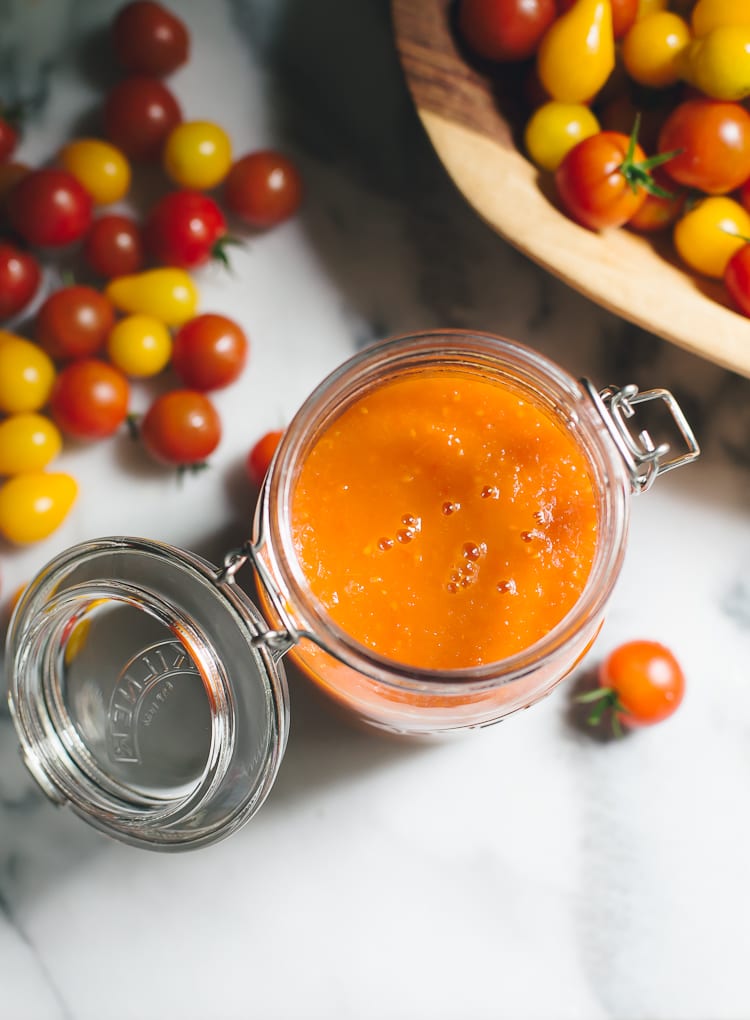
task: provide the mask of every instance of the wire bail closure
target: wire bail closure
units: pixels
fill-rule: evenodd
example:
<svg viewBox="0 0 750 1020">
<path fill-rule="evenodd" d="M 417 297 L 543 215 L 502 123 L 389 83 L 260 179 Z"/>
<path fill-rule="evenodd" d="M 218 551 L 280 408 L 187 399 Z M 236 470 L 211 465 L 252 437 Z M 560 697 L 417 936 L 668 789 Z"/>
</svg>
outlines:
<svg viewBox="0 0 750 1020">
<path fill-rule="evenodd" d="M 628 468 L 633 490 L 637 493 L 647 491 L 659 475 L 695 460 L 700 455 L 700 447 L 682 410 L 671 392 L 662 388 L 648 390 L 640 393 L 636 384 L 629 384 L 621 388 L 610 386 L 598 391 L 588 379 L 582 379 L 581 383 L 593 402 Z M 656 445 L 648 431 L 644 428 L 636 433 L 628 421 L 634 417 L 637 405 L 660 399 L 665 403 L 685 444 L 685 451 L 668 458 L 671 447 L 666 441 Z"/>
</svg>

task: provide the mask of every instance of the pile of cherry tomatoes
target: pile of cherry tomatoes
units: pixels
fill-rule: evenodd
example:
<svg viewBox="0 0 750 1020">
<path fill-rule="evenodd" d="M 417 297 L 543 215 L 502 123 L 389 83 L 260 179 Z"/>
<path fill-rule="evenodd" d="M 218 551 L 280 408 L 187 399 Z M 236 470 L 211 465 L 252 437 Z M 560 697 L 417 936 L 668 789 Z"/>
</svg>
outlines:
<svg viewBox="0 0 750 1020">
<path fill-rule="evenodd" d="M 458 25 L 462 43 L 481 60 L 523 67 L 525 121 L 523 135 L 527 155 L 543 171 L 553 175 L 561 206 L 578 223 L 593 230 L 624 226 L 646 233 L 670 229 L 676 254 L 693 272 L 724 281 L 736 308 L 750 316 L 750 114 L 750 2 L 744 0 L 509 0 L 459 0 Z"/>
<path fill-rule="evenodd" d="M 201 464 L 215 449 L 221 437 L 221 420 L 208 394 L 236 381 L 246 364 L 250 345 L 242 326 L 222 314 L 199 314 L 199 293 L 190 272 L 214 258 L 225 260 L 229 237 L 225 210 L 243 227 L 266 230 L 293 215 L 301 201 L 302 185 L 296 166 L 282 154 L 264 149 L 235 158 L 228 134 L 215 122 L 184 120 L 178 100 L 162 79 L 188 60 L 190 44 L 188 29 L 172 12 L 150 0 L 136 0 L 119 9 L 110 28 L 113 54 L 125 74 L 104 99 L 101 115 L 103 137 L 72 138 L 47 166 L 33 169 L 12 159 L 20 136 L 13 112 L 0 108 L 0 327 L 0 379 L 0 535 L 14 543 L 28 543 L 46 537 L 62 522 L 76 498 L 77 484 L 69 475 L 49 470 L 66 438 L 100 441 L 130 424 L 147 452 L 160 462 L 181 467 Z M 165 191 L 140 222 L 129 214 L 105 208 L 127 199 L 140 163 L 161 164 Z M 72 257 L 81 265 L 85 282 L 60 282 L 38 307 L 25 337 L 13 329 L 41 294 L 44 275 L 40 259 Z M 129 412 L 133 381 L 169 372 L 175 377 L 174 387 L 157 397 L 139 422 Z M 258 474 L 259 452 L 247 462 L 251 478 Z"/>
</svg>

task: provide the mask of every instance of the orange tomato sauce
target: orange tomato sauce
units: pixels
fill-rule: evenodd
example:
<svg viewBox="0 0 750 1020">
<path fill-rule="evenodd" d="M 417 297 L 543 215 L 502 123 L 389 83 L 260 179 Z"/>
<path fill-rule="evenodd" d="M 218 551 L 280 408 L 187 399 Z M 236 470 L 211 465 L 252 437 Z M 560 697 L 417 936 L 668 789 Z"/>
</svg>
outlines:
<svg viewBox="0 0 750 1020">
<path fill-rule="evenodd" d="M 363 645 L 399 663 L 437 670 L 465 668 L 497 662 L 536 643 L 577 603 L 589 575 L 597 540 L 596 500 L 584 454 L 565 425 L 519 390 L 455 370 L 435 370 L 388 382 L 355 401 L 323 431 L 304 462 L 292 496 L 292 527 L 296 552 L 311 589 L 336 624 Z"/>
</svg>

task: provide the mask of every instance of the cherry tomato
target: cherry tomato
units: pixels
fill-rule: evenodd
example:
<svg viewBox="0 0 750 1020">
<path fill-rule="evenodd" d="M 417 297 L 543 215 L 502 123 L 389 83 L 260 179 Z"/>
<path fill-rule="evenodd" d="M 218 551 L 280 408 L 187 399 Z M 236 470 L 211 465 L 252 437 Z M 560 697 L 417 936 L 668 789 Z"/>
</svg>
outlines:
<svg viewBox="0 0 750 1020">
<path fill-rule="evenodd" d="M 55 378 L 55 367 L 49 356 L 35 344 L 13 334 L 0 331 L 0 411 L 9 414 L 38 410 L 45 405 L 49 397 Z"/>
<path fill-rule="evenodd" d="M 150 315 L 170 326 L 178 326 L 195 316 L 199 298 L 198 290 L 189 274 L 180 268 L 159 268 L 115 278 L 107 285 L 106 294 L 120 311 Z"/>
<path fill-rule="evenodd" d="M 225 177 L 230 169 L 232 156 L 230 139 L 224 130 L 215 123 L 204 121 L 194 121 L 181 124 L 173 128 L 166 140 L 163 153 L 163 164 L 166 173 L 175 183 L 184 188 L 199 190 L 209 190 L 217 186 Z"/>
<path fill-rule="evenodd" d="M 163 6 L 150 0 L 135 0 L 119 9 L 112 26 L 112 38 L 116 59 L 127 72 L 157 75 L 169 74 L 187 61 L 189 50 L 189 35 L 184 23 Z"/>
<path fill-rule="evenodd" d="M 639 640 L 626 643 L 613 650 L 602 663 L 599 669 L 599 683 L 605 695 L 609 695 L 611 705 L 621 722 L 630 727 L 651 725 L 662 721 L 674 713 L 683 699 L 685 687 L 685 678 L 679 663 L 669 649 L 654 641 Z"/>
<path fill-rule="evenodd" d="M 12 225 L 25 241 L 32 245 L 46 247 L 58 247 L 67 245 L 80 239 L 90 227 L 92 201 L 90 196 L 73 175 L 64 170 L 54 169 L 34 170 L 19 180 L 8 198 L 8 213 Z"/>
<path fill-rule="evenodd" d="M 750 316 L 750 244 L 745 243 L 735 252 L 727 263 L 724 275 L 724 283 L 736 307 L 746 316 Z"/>
<path fill-rule="evenodd" d="M 525 146 L 532 161 L 540 168 L 551 171 L 556 170 L 563 158 L 578 142 L 599 132 L 600 128 L 598 121 L 589 108 L 582 104 L 571 104 L 549 101 L 535 110 L 526 125 L 524 136 Z"/>
<path fill-rule="evenodd" d="M 82 285 L 72 285 L 53 292 L 42 305 L 37 316 L 35 333 L 38 341 L 46 352 L 54 359 L 63 360 L 89 357 L 101 350 L 114 323 L 115 314 L 112 302 L 103 294 L 91 287 Z"/>
<path fill-rule="evenodd" d="M 7 540 L 17 544 L 27 544 L 42 540 L 50 535 L 64 520 L 76 499 L 78 489 L 75 480 L 67 474 L 59 473 L 36 472 L 14 476 L 0 487 L 0 532 Z"/>
<path fill-rule="evenodd" d="M 655 183 L 665 194 L 656 194 L 648 193 L 643 203 L 626 225 L 630 229 L 643 233 L 651 233 L 661 230 L 674 223 L 682 213 L 686 199 L 686 191 L 669 179 L 662 165 L 654 170 L 653 178 Z"/>
<path fill-rule="evenodd" d="M 131 172 L 129 163 L 121 151 L 114 146 L 101 140 L 84 138 L 75 140 L 67 144 L 61 151 L 59 159 L 61 166 L 74 176 L 90 195 L 95 204 L 110 204 L 124 198 L 130 188 Z"/>
<path fill-rule="evenodd" d="M 647 161 L 644 152 L 636 143 L 630 156 L 631 140 L 624 134 L 604 131 L 585 139 L 567 153 L 556 172 L 555 181 L 562 203 L 569 215 L 579 223 L 593 230 L 624 225 L 642 205 L 647 192 L 643 185 L 640 168 Z"/>
<path fill-rule="evenodd" d="M 702 93 L 712 98 L 729 101 L 739 101 L 750 95 L 750 19 L 747 23 L 718 25 L 703 36 L 693 40 L 685 53 L 683 70 L 685 79 Z"/>
<path fill-rule="evenodd" d="M 249 452 L 246 461 L 246 469 L 249 480 L 259 487 L 266 475 L 274 455 L 283 435 L 283 430 L 274 430 L 266 433 L 256 442 Z"/>
<path fill-rule="evenodd" d="M 637 21 L 659 11 L 666 10 L 669 5 L 669 0 L 638 0 L 638 4 Z"/>
<path fill-rule="evenodd" d="M 153 257 L 162 264 L 186 268 L 194 268 L 205 263 L 213 256 L 222 258 L 220 242 L 227 232 L 223 214 L 214 200 L 198 191 L 178 190 L 166 194 L 151 211 L 145 223 L 144 236 L 147 248 Z"/>
<path fill-rule="evenodd" d="M 173 367 L 186 387 L 204 392 L 222 388 L 232 383 L 239 377 L 246 363 L 248 352 L 248 342 L 245 334 L 238 324 L 225 316 L 214 314 L 203 314 L 184 324 L 175 335 L 172 359 Z"/>
<path fill-rule="evenodd" d="M 62 450 L 62 437 L 56 425 L 47 417 L 37 413 L 29 412 L 10 415 L 0 423 L 0 475 L 13 475 L 43 470 Z"/>
<path fill-rule="evenodd" d="M 8 243 L 0 241 L 0 321 L 10 318 L 27 306 L 37 291 L 41 278 L 39 266 L 33 256 Z"/>
<path fill-rule="evenodd" d="M 141 434 L 145 447 L 154 458 L 164 463 L 185 466 L 201 463 L 218 447 L 221 436 L 221 425 L 219 416 L 212 403 L 204 394 L 189 390 L 173 390 L 156 399 L 141 422 Z"/>
<path fill-rule="evenodd" d="M 689 100 L 676 107 L 667 119 L 660 133 L 658 147 L 661 152 L 677 150 L 678 154 L 665 165 L 668 174 L 677 182 L 710 194 L 725 194 L 742 185 L 750 176 L 750 114 L 737 103 L 698 98 Z"/>
<path fill-rule="evenodd" d="M 59 373 L 50 400 L 50 409 L 55 420 L 64 433 L 82 439 L 99 439 L 113 434 L 127 417 L 129 397 L 129 387 L 125 376 L 115 367 L 96 359 L 80 359 L 70 363 Z"/>
<path fill-rule="evenodd" d="M 151 160 L 159 158 L 167 136 L 182 120 L 181 109 L 172 92 L 156 77 L 136 76 L 121 81 L 108 93 L 103 112 L 104 131 L 109 140 L 132 160 Z"/>
<path fill-rule="evenodd" d="M 158 374 L 169 364 L 172 348 L 172 339 L 168 330 L 164 324 L 155 318 L 143 315 L 133 314 L 118 321 L 110 333 L 107 343 L 107 352 L 112 363 L 128 377 L 148 377 Z"/>
<path fill-rule="evenodd" d="M 18 142 L 18 133 L 15 127 L 4 117 L 0 115 L 0 162 L 6 161 L 13 154 Z"/>
<path fill-rule="evenodd" d="M 113 214 L 100 217 L 94 221 L 84 243 L 83 255 L 90 268 L 98 275 L 108 279 L 138 272 L 142 267 L 144 260 L 144 247 L 140 228 L 135 221 L 126 216 Z"/>
<path fill-rule="evenodd" d="M 459 8 L 459 30 L 468 47 L 480 57 L 495 61 L 513 61 L 525 59 L 535 53 L 542 36 L 557 14 L 555 0 L 461 0 Z"/>
<path fill-rule="evenodd" d="M 727 25 L 750 25 L 750 7 L 745 0 L 699 0 L 692 9 L 691 18 L 691 26 L 694 36 L 698 37 L 706 35 L 715 28 Z"/>
<path fill-rule="evenodd" d="M 653 88 L 662 88 L 679 81 L 681 74 L 680 58 L 690 42 L 690 30 L 686 22 L 676 14 L 662 10 L 636 22 L 628 31 L 623 40 L 621 54 L 627 74 L 639 84 Z"/>
<path fill-rule="evenodd" d="M 228 208 L 244 222 L 256 228 L 268 228 L 288 219 L 296 212 L 301 202 L 303 189 L 301 175 L 291 160 L 279 153 L 271 150 L 261 150 L 244 156 L 233 165 L 224 184 L 224 199 Z"/>
<path fill-rule="evenodd" d="M 638 0 L 611 0 L 613 28 L 614 38 L 619 40 L 625 35 L 638 16 L 639 5 Z M 557 8 L 559 13 L 563 13 L 572 7 L 576 0 L 557 0 Z"/>
<path fill-rule="evenodd" d="M 734 200 L 724 196 L 711 196 L 700 201 L 690 208 L 675 224 L 673 235 L 674 245 L 681 258 L 690 268 L 704 275 L 718 279 L 723 277 L 727 264 L 734 253 L 745 244 L 745 240 L 750 234 L 750 213 Z"/>
</svg>

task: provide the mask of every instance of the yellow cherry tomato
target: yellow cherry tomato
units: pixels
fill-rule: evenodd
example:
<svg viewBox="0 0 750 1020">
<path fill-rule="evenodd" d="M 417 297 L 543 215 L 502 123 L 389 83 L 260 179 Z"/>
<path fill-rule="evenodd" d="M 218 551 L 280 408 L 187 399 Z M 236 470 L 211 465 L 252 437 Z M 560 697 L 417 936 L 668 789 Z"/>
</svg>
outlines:
<svg viewBox="0 0 750 1020">
<path fill-rule="evenodd" d="M 711 98 L 721 100 L 738 101 L 750 95 L 750 25 L 728 25 L 716 27 L 700 38 L 693 40 L 683 55 L 683 75 L 689 83 Z"/>
<path fill-rule="evenodd" d="M 39 410 L 48 400 L 55 377 L 55 370 L 53 362 L 45 352 L 34 343 L 12 334 L 5 333 L 0 343 L 0 411 L 10 414 Z"/>
<path fill-rule="evenodd" d="M 722 278 L 727 264 L 732 255 L 746 243 L 745 238 L 750 237 L 750 213 L 735 200 L 722 196 L 711 196 L 700 201 L 675 223 L 673 235 L 675 247 L 682 260 L 691 268 L 701 274 L 718 279 Z"/>
<path fill-rule="evenodd" d="M 59 429 L 48 417 L 35 413 L 18 413 L 10 416 L 0 423 L 0 475 L 13 475 L 41 471 L 59 454 L 62 447 L 62 438 Z"/>
<path fill-rule="evenodd" d="M 181 269 L 164 267 L 116 278 L 107 285 L 105 293 L 120 311 L 151 316 L 170 326 L 180 325 L 196 315 L 199 297 L 197 287 L 188 273 Z"/>
<path fill-rule="evenodd" d="M 569 103 L 582 103 L 592 98 L 605 84 L 615 65 L 615 56 L 611 0 L 576 0 L 575 4 L 552 23 L 542 39 L 537 55 L 537 74 L 544 88 L 553 99 Z"/>
<path fill-rule="evenodd" d="M 636 20 L 639 20 L 659 11 L 667 10 L 669 4 L 669 0 L 638 0 L 638 4 Z"/>
<path fill-rule="evenodd" d="M 213 122 L 196 121 L 181 123 L 171 131 L 167 138 L 163 152 L 164 169 L 169 177 L 180 186 L 199 190 L 210 190 L 219 184 L 228 173 L 232 162 L 232 153 L 230 139 L 224 130 Z"/>
<path fill-rule="evenodd" d="M 141 314 L 133 314 L 122 319 L 112 328 L 107 341 L 107 349 L 109 357 L 113 364 L 129 377 L 149 377 L 161 372 L 168 364 L 171 356 L 172 346 L 171 336 L 164 323 L 154 317 Z"/>
<path fill-rule="evenodd" d="M 36 472 L 14 476 L 0 487 L 0 532 L 8 541 L 18 544 L 32 543 L 48 537 L 64 520 L 76 499 L 78 488 L 74 479 L 69 474 Z"/>
<path fill-rule="evenodd" d="M 73 175 L 90 195 L 96 204 L 109 204 L 121 200 L 128 192 L 131 180 L 131 170 L 128 161 L 122 152 L 110 143 L 94 139 L 83 138 L 75 140 L 67 144 L 62 150 L 59 157 L 60 164 Z"/>
<path fill-rule="evenodd" d="M 622 59 L 628 75 L 639 84 L 654 88 L 662 88 L 677 82 L 681 76 L 680 56 L 691 41 L 690 29 L 683 19 L 669 10 L 655 13 L 635 22 L 625 35 L 622 44 Z"/>
<path fill-rule="evenodd" d="M 596 133 L 601 129 L 598 120 L 588 107 L 582 104 L 575 104 L 550 101 L 537 108 L 526 125 L 524 138 L 526 149 L 531 159 L 538 167 L 550 171 L 556 170 L 564 157 L 578 142 Z"/>
<path fill-rule="evenodd" d="M 701 37 L 718 27 L 730 25 L 743 25 L 750 26 L 750 3 L 746 0 L 698 0 L 691 14 L 691 24 L 692 32 L 695 37 Z"/>
</svg>

